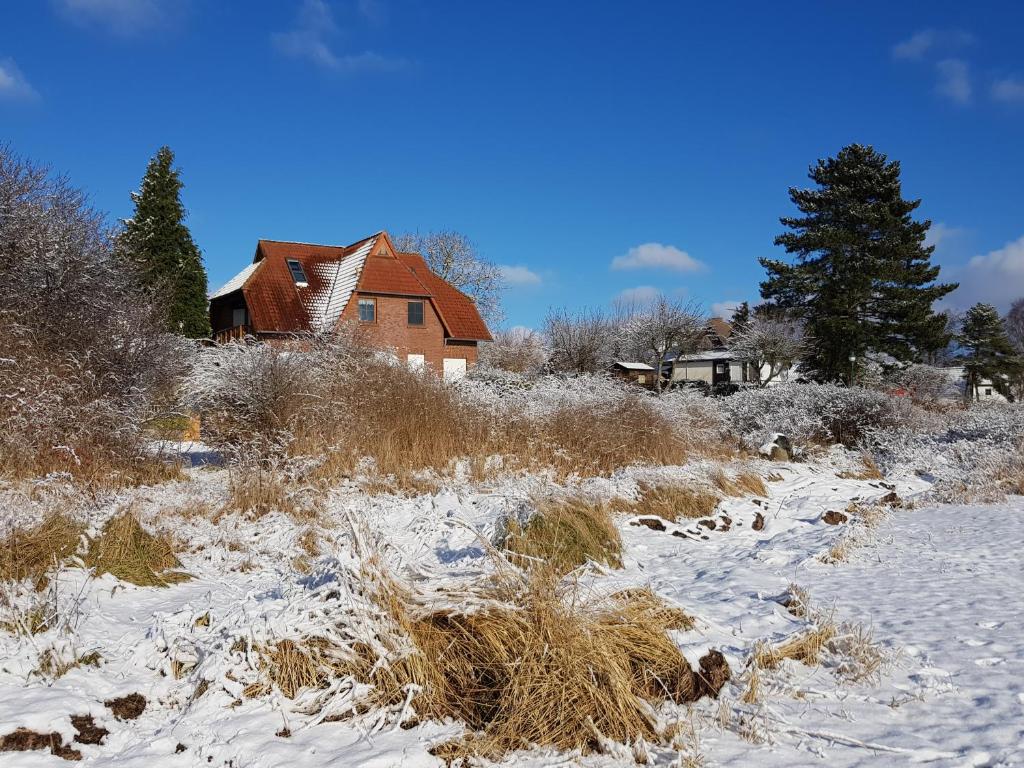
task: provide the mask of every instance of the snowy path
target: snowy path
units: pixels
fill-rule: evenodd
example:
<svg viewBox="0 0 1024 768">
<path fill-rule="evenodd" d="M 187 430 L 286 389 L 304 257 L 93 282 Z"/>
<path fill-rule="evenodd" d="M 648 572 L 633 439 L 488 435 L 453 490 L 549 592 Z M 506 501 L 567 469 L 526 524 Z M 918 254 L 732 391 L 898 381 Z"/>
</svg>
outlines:
<svg viewBox="0 0 1024 768">
<path fill-rule="evenodd" d="M 1024 765 L 1024 501 L 1019 497 L 1009 504 L 972 507 L 940 507 L 897 513 L 883 529 L 881 543 L 868 554 L 873 561 L 843 566 L 816 588 L 817 599 L 835 600 L 839 615 L 873 624 L 877 639 L 895 641 L 918 666 L 901 680 L 898 675 L 893 682 L 909 691 L 923 688 L 925 699 L 894 709 L 892 719 L 875 722 L 871 741 L 898 744 L 921 751 L 953 752 L 963 756 L 937 762 L 952 765 Z"/>
</svg>

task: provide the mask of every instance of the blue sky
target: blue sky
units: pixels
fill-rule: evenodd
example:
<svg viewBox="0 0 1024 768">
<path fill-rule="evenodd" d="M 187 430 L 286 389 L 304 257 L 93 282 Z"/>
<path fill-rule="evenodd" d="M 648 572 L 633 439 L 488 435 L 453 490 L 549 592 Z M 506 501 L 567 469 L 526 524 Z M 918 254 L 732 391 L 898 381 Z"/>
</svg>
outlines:
<svg viewBox="0 0 1024 768">
<path fill-rule="evenodd" d="M 375 231 L 457 229 L 472 237 L 486 257 L 508 268 L 507 324 L 538 325 L 549 306 L 603 306 L 625 291 L 641 297 L 654 289 L 700 301 L 710 312 L 737 300 L 757 298 L 758 256 L 777 256 L 778 217 L 791 212 L 787 186 L 805 184 L 807 165 L 851 142 L 870 143 L 903 163 L 905 194 L 923 198 L 920 214 L 935 221 L 936 258 L 963 286 L 949 301 L 956 307 L 987 299 L 1002 307 L 1024 292 L 1024 3 L 986 2 L 983 13 L 964 2 L 756 3 L 547 3 L 402 0 L 285 0 L 247 3 L 206 0 L 7 0 L 0 8 L 0 137 L 18 152 L 65 172 L 113 217 L 125 217 L 147 160 L 162 143 L 172 146 L 183 173 L 189 222 L 216 288 L 249 261 L 258 237 L 347 244 Z"/>
</svg>

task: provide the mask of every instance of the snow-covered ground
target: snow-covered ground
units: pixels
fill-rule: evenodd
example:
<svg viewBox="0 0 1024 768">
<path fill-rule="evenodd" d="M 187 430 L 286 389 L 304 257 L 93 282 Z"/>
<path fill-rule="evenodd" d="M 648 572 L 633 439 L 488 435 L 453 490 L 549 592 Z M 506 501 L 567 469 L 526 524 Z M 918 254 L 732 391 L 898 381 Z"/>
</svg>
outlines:
<svg viewBox="0 0 1024 768">
<path fill-rule="evenodd" d="M 583 587 L 604 590 L 647 585 L 697 618 L 696 628 L 674 635 L 691 661 L 712 647 L 723 651 L 735 675 L 720 697 L 674 713 L 690 724 L 689 736 L 670 748 L 651 747 L 652 764 L 681 765 L 872 765 L 1012 766 L 1024 763 L 1024 578 L 1022 566 L 1024 498 L 982 507 L 926 506 L 893 509 L 873 528 L 854 515 L 838 526 L 825 523 L 823 514 L 885 497 L 891 489 L 876 480 L 839 479 L 833 462 L 811 464 L 751 464 L 763 477 L 775 472 L 767 498 L 726 498 L 717 510 L 715 530 L 693 523 L 656 530 L 623 515 L 624 569 L 586 574 Z M 101 766 L 225 766 L 251 768 L 286 766 L 439 766 L 427 749 L 462 730 L 457 724 L 425 723 L 409 729 L 368 716 L 325 723 L 325 713 L 343 714 L 354 693 L 342 684 L 317 698 L 317 714 L 302 714 L 310 697 L 243 696 L 259 666 L 239 641 L 300 637 L 339 617 L 357 625 L 361 606 L 339 586 L 357 565 L 352 532 L 357 528 L 374 540 L 390 566 L 426 584 L 456 580 L 486 567 L 485 545 L 502 516 L 521 508 L 529 497 L 551 491 L 549 481 L 535 475 L 505 480 L 486 490 L 452 489 L 419 497 L 369 496 L 352 486 L 333 491 L 317 524 L 322 550 L 306 574 L 294 568 L 308 525 L 274 513 L 252 522 L 233 514 L 211 520 L 225 493 L 226 470 L 205 467 L 189 470 L 189 481 L 127 492 L 88 513 L 93 526 L 128 503 L 148 526 L 168 530 L 187 547 L 180 560 L 195 579 L 165 589 L 133 587 L 109 577 L 89 578 L 80 569 L 64 569 L 58 582 L 74 633 L 64 638 L 52 631 L 24 640 L 0 631 L 0 736 L 21 727 L 73 737 L 70 715 L 90 714 L 110 732 L 103 745 L 78 745 L 83 764 Z M 854 636 L 848 621 L 871 633 L 884 660 L 878 673 L 850 683 L 850 659 L 835 651 L 813 668 L 789 660 L 765 675 L 758 701 L 742 701 L 750 679 L 745 662 L 757 640 L 777 643 L 807 630 L 808 621 L 790 614 L 780 601 L 792 583 L 807 590 L 817 611 Z M 612 478 L 583 480 L 576 489 L 602 497 L 634 494 L 639 480 L 700 478 L 706 467 L 628 469 Z M 632 761 L 605 755 L 582 757 L 535 750 L 508 756 L 508 765 L 625 765 Z M 101 666 L 80 665 L 54 681 L 36 675 L 40 653 L 52 646 L 67 657 L 99 652 Z M 138 720 L 117 720 L 102 702 L 137 691 L 148 703 Z M 42 751 L 0 753 L 0 766 L 57 766 L 69 763 Z M 913 475 L 893 481 L 903 500 L 925 492 L 927 484 Z M 822 558 L 842 536 L 851 541 L 846 559 L 831 565 Z"/>
</svg>

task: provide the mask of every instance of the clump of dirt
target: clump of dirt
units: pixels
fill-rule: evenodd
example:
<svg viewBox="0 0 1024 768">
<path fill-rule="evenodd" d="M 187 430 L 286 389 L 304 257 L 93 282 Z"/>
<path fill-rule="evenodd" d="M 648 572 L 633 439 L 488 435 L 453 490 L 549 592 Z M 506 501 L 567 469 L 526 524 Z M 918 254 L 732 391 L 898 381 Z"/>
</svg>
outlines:
<svg viewBox="0 0 1024 768">
<path fill-rule="evenodd" d="M 764 530 L 765 524 L 765 519 L 762 513 L 756 512 L 754 521 L 751 526 L 753 530 L 758 531 Z"/>
<path fill-rule="evenodd" d="M 82 758 L 81 752 L 72 748 L 64 743 L 60 734 L 56 732 L 45 734 L 40 733 L 24 728 L 18 728 L 17 730 L 4 736 L 0 737 L 0 752 L 16 752 L 40 750 L 49 750 L 51 754 L 66 760 L 78 760 Z"/>
<path fill-rule="evenodd" d="M 105 706 L 119 719 L 124 720 L 132 720 L 136 719 L 144 712 L 147 703 L 145 697 L 138 693 L 133 693 L 125 696 L 111 699 L 104 702 Z"/>
<path fill-rule="evenodd" d="M 821 518 L 823 522 L 829 525 L 836 525 L 847 522 L 848 518 L 846 514 L 833 510 L 829 510 Z"/>
<path fill-rule="evenodd" d="M 658 518 L 648 517 L 640 517 L 630 523 L 635 526 L 642 526 L 647 527 L 652 530 L 661 531 L 666 531 L 666 526 Z"/>
<path fill-rule="evenodd" d="M 77 715 L 71 717 L 72 726 L 76 729 L 77 734 L 74 740 L 79 743 L 93 745 L 102 744 L 104 739 L 110 732 L 101 726 L 96 725 L 92 715 Z"/>
</svg>

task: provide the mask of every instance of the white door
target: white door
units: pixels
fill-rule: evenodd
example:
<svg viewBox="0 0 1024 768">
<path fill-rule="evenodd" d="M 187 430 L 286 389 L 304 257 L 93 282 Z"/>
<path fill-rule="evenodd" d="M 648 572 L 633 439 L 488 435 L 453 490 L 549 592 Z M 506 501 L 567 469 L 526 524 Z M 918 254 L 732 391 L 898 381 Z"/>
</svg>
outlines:
<svg viewBox="0 0 1024 768">
<path fill-rule="evenodd" d="M 444 379 L 447 381 L 460 379 L 466 375 L 467 367 L 467 360 L 460 358 L 444 358 L 443 363 L 443 371 Z"/>
<path fill-rule="evenodd" d="M 410 369 L 417 370 L 422 370 L 425 365 L 425 356 L 422 354 L 407 354 L 407 364 Z"/>
</svg>

